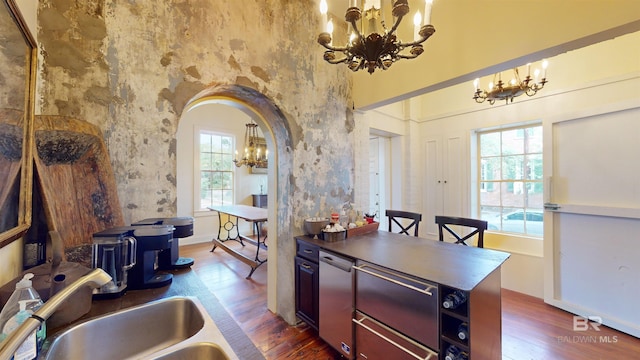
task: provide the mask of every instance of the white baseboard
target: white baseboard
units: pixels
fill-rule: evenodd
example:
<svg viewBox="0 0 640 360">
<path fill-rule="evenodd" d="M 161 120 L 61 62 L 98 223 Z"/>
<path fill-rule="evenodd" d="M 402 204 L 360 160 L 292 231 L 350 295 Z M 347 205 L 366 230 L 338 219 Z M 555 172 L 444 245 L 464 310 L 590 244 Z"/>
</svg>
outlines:
<svg viewBox="0 0 640 360">
<path fill-rule="evenodd" d="M 201 236 L 193 236 L 179 239 L 179 244 L 180 246 L 196 244 L 200 243 L 211 242 L 213 238 L 209 235 L 203 235 Z"/>
</svg>

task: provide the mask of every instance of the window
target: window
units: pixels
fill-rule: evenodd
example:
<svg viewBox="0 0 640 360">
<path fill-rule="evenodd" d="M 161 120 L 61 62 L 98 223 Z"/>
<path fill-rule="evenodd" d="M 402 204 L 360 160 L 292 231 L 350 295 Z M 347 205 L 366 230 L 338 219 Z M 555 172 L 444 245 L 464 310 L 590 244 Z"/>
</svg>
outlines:
<svg viewBox="0 0 640 360">
<path fill-rule="evenodd" d="M 233 160 L 234 136 L 209 131 L 201 130 L 199 133 L 199 178 L 199 192 L 200 196 L 199 209 L 204 210 L 210 206 L 229 205 L 233 204 L 234 194 L 234 165 Z"/>
<path fill-rule="evenodd" d="M 478 133 L 479 165 L 479 182 L 478 187 L 480 215 L 482 219 L 488 221 L 488 230 L 525 234 L 538 237 L 543 236 L 543 188 L 542 125 L 495 130 Z"/>
</svg>

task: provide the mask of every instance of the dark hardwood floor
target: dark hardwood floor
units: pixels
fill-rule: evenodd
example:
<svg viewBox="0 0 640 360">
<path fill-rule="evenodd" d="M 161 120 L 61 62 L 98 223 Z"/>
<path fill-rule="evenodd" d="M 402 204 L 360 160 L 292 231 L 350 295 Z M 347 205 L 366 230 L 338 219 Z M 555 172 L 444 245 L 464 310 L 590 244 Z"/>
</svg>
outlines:
<svg viewBox="0 0 640 360">
<path fill-rule="evenodd" d="M 251 279 L 244 279 L 251 268 L 218 248 L 211 254 L 211 243 L 181 246 L 180 256 L 195 258 L 192 268 L 247 335 L 267 359 L 336 359 L 340 356 L 319 338 L 315 332 L 303 323 L 291 327 L 279 317 L 266 308 L 267 268 L 266 264 L 255 271 Z M 573 331 L 573 314 L 546 304 L 540 299 L 504 289 L 502 293 L 502 348 L 503 360 L 597 360 L 623 360 L 640 359 L 640 339 L 603 326 L 596 332 L 592 327 L 587 331 Z M 255 247 L 248 245 L 241 251 L 255 255 Z M 235 248 L 240 249 L 240 244 L 231 244 Z"/>
</svg>

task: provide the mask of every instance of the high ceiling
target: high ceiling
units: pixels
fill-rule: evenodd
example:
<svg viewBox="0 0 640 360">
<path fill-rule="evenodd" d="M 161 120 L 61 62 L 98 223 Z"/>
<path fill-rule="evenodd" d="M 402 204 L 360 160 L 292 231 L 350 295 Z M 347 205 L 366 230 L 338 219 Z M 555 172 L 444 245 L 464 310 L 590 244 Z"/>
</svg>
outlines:
<svg viewBox="0 0 640 360">
<path fill-rule="evenodd" d="M 640 31 L 640 1 L 636 0 L 517 0 L 434 0 L 431 21 L 437 32 L 423 45 L 425 52 L 417 60 L 402 60 L 386 71 L 377 71 L 372 75 L 362 71 L 354 73 L 353 90 L 354 106 L 361 110 L 367 110 L 464 82 L 472 82 L 474 78 L 481 77 L 557 55 L 629 33 Z M 349 0 L 328 0 L 329 11 L 342 19 Z M 409 0 L 412 14 L 424 4 L 423 0 Z M 382 0 L 383 8 L 395 0 Z M 412 19 L 405 19 L 410 28 Z"/>
</svg>

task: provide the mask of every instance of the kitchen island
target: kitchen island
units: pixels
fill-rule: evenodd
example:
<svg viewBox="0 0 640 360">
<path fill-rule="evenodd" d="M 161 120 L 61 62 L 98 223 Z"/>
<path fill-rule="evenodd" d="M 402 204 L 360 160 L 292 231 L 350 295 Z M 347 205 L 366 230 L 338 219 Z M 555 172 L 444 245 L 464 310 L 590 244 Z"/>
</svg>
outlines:
<svg viewBox="0 0 640 360">
<path fill-rule="evenodd" d="M 321 338 L 323 316 L 317 311 L 321 306 L 323 287 L 321 283 L 323 259 L 319 255 L 320 251 L 351 259 L 355 264 L 352 269 L 352 311 L 356 337 L 346 354 L 339 344 L 330 344 L 349 358 L 359 357 L 394 356 L 405 359 L 415 355 L 425 359 L 445 358 L 445 354 L 452 346 L 473 360 L 501 358 L 501 285 L 500 272 L 502 264 L 510 255 L 499 251 L 457 245 L 382 231 L 378 231 L 335 242 L 327 242 L 306 236 L 297 236 L 296 281 L 296 306 L 299 317 L 319 329 Z M 466 298 L 458 308 L 442 304 L 455 293 Z M 370 333 L 389 334 L 370 340 Z M 463 328 L 468 328 L 463 335 L 458 335 Z"/>
</svg>

